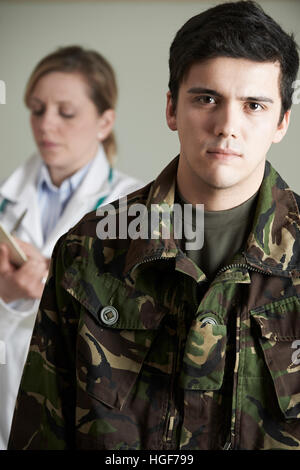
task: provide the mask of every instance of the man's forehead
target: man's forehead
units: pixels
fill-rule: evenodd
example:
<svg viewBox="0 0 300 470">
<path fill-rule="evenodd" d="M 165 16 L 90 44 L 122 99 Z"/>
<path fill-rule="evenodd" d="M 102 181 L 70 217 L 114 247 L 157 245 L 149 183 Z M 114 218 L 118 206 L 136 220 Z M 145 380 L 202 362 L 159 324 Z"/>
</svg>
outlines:
<svg viewBox="0 0 300 470">
<path fill-rule="evenodd" d="M 185 75 L 182 83 L 185 92 L 192 88 L 205 88 L 214 90 L 221 94 L 230 92 L 230 94 L 239 95 L 256 95 L 268 91 L 275 96 L 280 96 L 280 73 L 281 71 L 279 62 L 259 62 L 241 58 L 216 57 L 203 61 L 193 63 Z"/>
</svg>

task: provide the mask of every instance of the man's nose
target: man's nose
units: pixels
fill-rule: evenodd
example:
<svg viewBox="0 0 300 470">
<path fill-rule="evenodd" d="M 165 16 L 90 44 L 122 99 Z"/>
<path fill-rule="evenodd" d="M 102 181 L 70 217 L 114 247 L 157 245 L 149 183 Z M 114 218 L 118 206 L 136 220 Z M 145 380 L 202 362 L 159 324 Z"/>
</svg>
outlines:
<svg viewBox="0 0 300 470">
<path fill-rule="evenodd" d="M 223 137 L 228 138 L 228 137 L 237 138 L 239 134 L 239 129 L 241 117 L 239 113 L 236 105 L 232 104 L 223 104 L 218 110 L 215 115 L 214 130 L 214 134 L 219 137 Z"/>
</svg>

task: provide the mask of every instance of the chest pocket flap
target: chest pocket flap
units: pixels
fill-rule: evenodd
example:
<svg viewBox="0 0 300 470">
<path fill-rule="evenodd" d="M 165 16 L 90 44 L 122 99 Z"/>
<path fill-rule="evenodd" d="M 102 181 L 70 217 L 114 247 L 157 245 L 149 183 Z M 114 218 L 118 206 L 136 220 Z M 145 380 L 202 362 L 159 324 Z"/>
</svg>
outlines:
<svg viewBox="0 0 300 470">
<path fill-rule="evenodd" d="M 150 296 L 134 290 L 108 273 L 104 273 L 91 283 L 85 286 L 85 282 L 81 277 L 80 284 L 72 285 L 68 284 L 67 289 L 82 305 L 78 336 L 77 378 L 80 388 L 85 390 L 88 394 L 110 407 L 120 409 L 124 406 L 141 370 L 144 361 L 155 339 L 160 323 L 166 312 L 165 308 L 156 304 L 155 300 Z M 103 311 L 108 313 L 103 315 Z"/>
<path fill-rule="evenodd" d="M 271 303 L 259 308 L 250 311 L 251 316 L 259 328 L 260 334 L 259 340 L 261 345 L 266 363 L 272 377 L 280 407 L 285 417 L 291 419 L 300 417 L 300 304 L 298 295 L 292 297 Z"/>
</svg>

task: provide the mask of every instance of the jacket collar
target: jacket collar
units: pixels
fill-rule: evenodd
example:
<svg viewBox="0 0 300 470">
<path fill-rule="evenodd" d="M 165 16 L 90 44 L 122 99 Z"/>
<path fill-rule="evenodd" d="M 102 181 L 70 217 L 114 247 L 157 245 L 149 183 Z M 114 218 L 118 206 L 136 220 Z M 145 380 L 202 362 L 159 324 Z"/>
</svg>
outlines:
<svg viewBox="0 0 300 470">
<path fill-rule="evenodd" d="M 261 185 L 254 220 L 253 227 L 248 239 L 244 255 L 248 263 L 254 267 L 264 270 L 270 274 L 286 276 L 295 276 L 299 273 L 300 267 L 300 219 L 298 207 L 293 192 L 267 160 L 265 167 L 264 177 Z"/>
<path fill-rule="evenodd" d="M 247 263 L 253 267 L 271 274 L 285 276 L 296 276 L 300 268 L 300 217 L 296 201 L 293 193 L 267 160 L 265 167 L 264 177 L 260 188 L 253 226 L 246 245 L 246 249 L 243 254 Z M 198 282 L 205 277 L 202 272 L 181 250 L 177 241 L 173 238 L 171 230 L 171 237 L 167 239 L 137 239 L 131 241 L 125 263 L 124 274 L 131 272 L 140 264 L 159 259 L 175 259 L 175 268 L 190 275 Z M 177 155 L 151 184 L 146 203 L 147 211 L 145 217 L 149 217 L 150 209 L 172 212 L 172 208 L 175 198 L 176 180 L 179 157 Z"/>
<path fill-rule="evenodd" d="M 189 258 L 181 251 L 178 240 L 174 239 L 172 232 L 173 227 L 171 222 L 170 231 L 170 237 L 165 239 L 160 236 L 158 239 L 154 238 L 154 234 L 147 239 L 143 239 L 139 238 L 131 241 L 126 258 L 124 270 L 124 275 L 132 271 L 140 264 L 155 260 L 163 259 L 174 260 L 175 264 L 175 269 L 183 272 L 191 276 L 198 282 L 205 277 L 200 268 Z M 145 203 L 147 210 L 143 220 L 150 223 L 151 212 L 159 212 L 168 215 L 165 220 L 172 221 L 173 205 L 175 200 L 176 180 L 179 156 L 176 156 L 150 185 L 149 193 Z M 162 235 L 160 230 L 159 235 Z"/>
</svg>

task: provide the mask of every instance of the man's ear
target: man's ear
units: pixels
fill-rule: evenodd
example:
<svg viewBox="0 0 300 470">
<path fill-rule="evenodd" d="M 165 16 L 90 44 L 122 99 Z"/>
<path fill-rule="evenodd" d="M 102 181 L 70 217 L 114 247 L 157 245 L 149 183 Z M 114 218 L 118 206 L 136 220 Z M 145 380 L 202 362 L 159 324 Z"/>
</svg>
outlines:
<svg viewBox="0 0 300 470">
<path fill-rule="evenodd" d="M 98 135 L 97 133 L 97 135 L 100 142 L 104 141 L 112 131 L 115 121 L 115 111 L 112 109 L 108 109 L 102 113 L 99 117 Z"/>
<path fill-rule="evenodd" d="M 282 140 L 286 133 L 289 125 L 290 119 L 291 110 L 287 110 L 289 111 L 286 111 L 282 120 L 278 126 L 273 139 L 273 143 L 278 143 Z"/>
<path fill-rule="evenodd" d="M 177 130 L 177 126 L 176 111 L 174 110 L 173 103 L 170 91 L 168 91 L 167 94 L 166 116 L 167 123 L 169 128 L 174 131 Z"/>
</svg>

